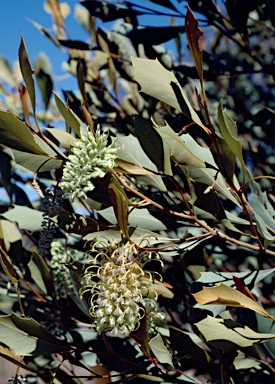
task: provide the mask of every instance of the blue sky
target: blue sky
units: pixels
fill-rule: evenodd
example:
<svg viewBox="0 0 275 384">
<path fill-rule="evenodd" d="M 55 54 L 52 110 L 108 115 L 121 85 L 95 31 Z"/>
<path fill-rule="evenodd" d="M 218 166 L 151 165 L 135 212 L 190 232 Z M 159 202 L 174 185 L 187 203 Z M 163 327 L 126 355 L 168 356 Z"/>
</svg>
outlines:
<svg viewBox="0 0 275 384">
<path fill-rule="evenodd" d="M 20 43 L 21 33 L 24 38 L 26 46 L 32 66 L 39 53 L 44 52 L 49 58 L 52 64 L 54 80 L 59 79 L 67 73 L 62 70 L 62 62 L 67 61 L 68 56 L 64 51 L 63 53 L 29 21 L 30 19 L 40 24 L 49 31 L 53 26 L 51 15 L 45 12 L 43 8 L 44 0 L 1 0 L 0 15 L 0 24 L 1 28 L 0 39 L 0 56 L 5 57 L 12 64 L 18 59 L 18 48 Z M 60 0 L 60 2 L 67 2 L 72 11 L 65 21 L 68 32 L 72 39 L 86 41 L 88 36 L 84 29 L 74 17 L 74 13 L 75 5 L 81 2 L 77 0 Z M 71 77 L 65 81 L 54 81 L 55 88 L 58 92 L 61 89 L 77 89 L 76 79 Z M 142 19 L 143 22 L 148 24 L 160 22 L 160 18 L 148 17 Z M 169 25 L 169 18 L 161 18 L 162 25 Z M 150 6 L 149 1 L 145 4 Z"/>
<path fill-rule="evenodd" d="M 40 24 L 47 29 L 51 30 L 52 26 L 52 20 L 51 15 L 46 13 L 43 8 L 44 0 L 1 0 L 0 15 L 0 24 L 1 28 L 0 39 L 0 55 L 6 58 L 12 64 L 18 59 L 18 49 L 20 42 L 21 34 L 23 35 L 30 60 L 33 66 L 34 61 L 38 56 L 40 52 L 44 52 L 49 58 L 53 67 L 53 73 L 54 77 L 59 77 L 66 74 L 61 67 L 63 61 L 66 61 L 68 57 L 66 53 L 62 53 L 54 44 L 37 29 L 32 24 L 28 19 L 30 19 Z M 67 0 L 66 2 L 71 6 L 71 13 L 66 20 L 66 25 L 71 36 L 75 39 L 86 40 L 88 36 L 81 25 L 77 21 L 74 17 L 74 6 L 80 2 L 76 0 Z M 71 78 L 70 83 L 76 84 L 75 79 Z M 56 83 L 57 89 L 60 83 Z M 64 82 L 65 88 L 67 82 Z"/>
</svg>

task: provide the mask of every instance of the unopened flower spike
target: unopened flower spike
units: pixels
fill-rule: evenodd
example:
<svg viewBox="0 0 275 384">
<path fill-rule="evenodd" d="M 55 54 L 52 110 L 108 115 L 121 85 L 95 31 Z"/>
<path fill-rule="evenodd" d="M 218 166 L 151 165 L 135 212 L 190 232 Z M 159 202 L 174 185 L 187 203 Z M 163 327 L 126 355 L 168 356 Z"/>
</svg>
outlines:
<svg viewBox="0 0 275 384">
<path fill-rule="evenodd" d="M 98 127 L 94 135 L 91 131 L 87 130 L 87 134 L 82 134 L 81 138 L 74 143 L 63 171 L 63 181 L 59 184 L 64 193 L 63 197 L 67 198 L 71 197 L 72 201 L 76 197 L 86 199 L 88 192 L 94 189 L 93 179 L 102 178 L 115 166 L 115 160 L 118 149 L 115 141 L 108 145 L 108 134 L 105 132 L 102 133 Z"/>
</svg>

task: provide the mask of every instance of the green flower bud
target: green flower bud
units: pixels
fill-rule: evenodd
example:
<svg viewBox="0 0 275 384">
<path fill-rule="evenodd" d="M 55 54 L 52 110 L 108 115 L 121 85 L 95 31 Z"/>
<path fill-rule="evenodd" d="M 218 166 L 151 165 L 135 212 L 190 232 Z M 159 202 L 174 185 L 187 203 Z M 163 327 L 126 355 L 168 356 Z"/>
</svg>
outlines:
<svg viewBox="0 0 275 384">
<path fill-rule="evenodd" d="M 103 178 L 115 164 L 114 160 L 115 160 L 118 148 L 115 142 L 113 142 L 107 147 L 108 136 L 105 132 L 101 133 L 99 129 L 97 129 L 95 136 L 90 132 L 82 136 L 73 146 L 63 171 L 63 181 L 59 184 L 64 193 L 64 197 L 70 197 L 87 198 L 87 192 L 91 191 L 95 188 L 91 179 L 99 178 Z"/>
</svg>

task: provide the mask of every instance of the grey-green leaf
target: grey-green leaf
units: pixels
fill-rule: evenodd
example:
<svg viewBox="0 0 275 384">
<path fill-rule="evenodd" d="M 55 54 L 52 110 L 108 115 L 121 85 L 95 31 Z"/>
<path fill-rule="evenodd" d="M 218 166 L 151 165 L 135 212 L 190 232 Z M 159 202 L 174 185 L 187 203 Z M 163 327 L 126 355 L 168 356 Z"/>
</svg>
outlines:
<svg viewBox="0 0 275 384">
<path fill-rule="evenodd" d="M 141 91 L 162 101 L 175 108 L 176 110 L 181 111 L 181 107 L 170 83 L 175 83 L 181 88 L 173 72 L 166 70 L 160 63 L 157 59 L 153 60 L 132 57 L 132 61 L 134 70 L 134 74 L 136 81 L 141 85 Z M 188 109 L 188 115 L 195 123 L 199 125 L 204 129 L 205 128 L 197 114 L 191 105 L 188 99 L 182 90 L 181 92 L 183 97 L 186 105 Z"/>
<path fill-rule="evenodd" d="M 33 232 L 38 231 L 42 229 L 41 225 L 43 218 L 43 212 L 38 211 L 24 206 L 14 205 L 14 207 L 10 210 L 2 214 L 2 216 L 9 220 L 13 222 L 17 222 L 19 228 Z"/>
<path fill-rule="evenodd" d="M 152 121 L 144 118 L 136 114 L 135 119 L 135 125 L 133 133 L 138 139 L 142 148 L 146 154 L 150 159 L 161 171 L 165 172 L 164 165 L 164 151 L 162 138 L 154 127 Z"/>
<path fill-rule="evenodd" d="M 65 104 L 59 97 L 54 91 L 55 101 L 58 109 L 61 114 L 70 128 L 72 128 L 78 137 L 81 137 L 81 132 L 82 134 L 85 130 L 85 129 L 84 125 L 77 115 L 67 106 Z"/>
<path fill-rule="evenodd" d="M 171 354 L 165 345 L 160 334 L 158 334 L 149 341 L 150 347 L 156 357 L 159 361 L 160 363 L 164 364 L 168 364 L 172 367 L 173 367 L 172 356 Z"/>
<path fill-rule="evenodd" d="M 129 225 L 133 227 L 138 227 L 142 228 L 146 230 L 147 229 L 150 231 L 154 231 L 163 230 L 167 229 L 165 225 L 160 221 L 153 217 L 146 208 L 143 208 L 139 209 L 133 209 L 129 215 L 128 220 Z M 113 207 L 110 207 L 105 209 L 98 212 L 98 214 L 102 216 L 102 217 L 110 222 L 110 223 L 115 224 L 117 223 L 117 220 L 113 211 Z"/>
<path fill-rule="evenodd" d="M 237 323 L 232 320 L 226 320 L 209 316 L 206 317 L 206 318 L 195 324 L 199 331 L 209 343 L 213 344 L 217 347 L 222 349 L 224 352 L 228 352 L 231 350 L 236 350 L 236 349 L 253 346 L 254 344 L 262 342 L 271 339 L 275 338 L 275 334 L 263 333 L 259 333 L 255 332 L 247 326 L 243 326 Z"/>
<path fill-rule="evenodd" d="M 246 167 L 243 159 L 241 143 L 238 137 L 237 126 L 236 124 L 228 114 L 226 110 L 222 108 L 222 103 L 220 102 L 218 109 L 218 117 L 220 130 L 222 134 L 223 137 L 231 150 L 236 156 L 239 160 L 240 161 L 243 173 L 243 180 L 245 177 L 246 171 Z"/>
<path fill-rule="evenodd" d="M 33 319 L 21 318 L 13 313 L 10 315 L 0 316 L 0 340 L 10 348 L 15 351 L 16 355 L 26 356 L 31 355 L 35 356 L 66 352 L 70 351 L 71 347 L 68 343 L 59 339 L 52 335 L 37 322 Z"/>
<path fill-rule="evenodd" d="M 120 147 L 117 154 L 118 157 L 132 162 L 137 165 L 155 172 L 158 172 L 156 165 L 152 162 L 142 149 L 140 144 L 137 138 L 132 135 L 126 136 L 120 136 L 119 134 L 117 143 Z M 153 175 L 142 175 L 137 177 L 137 180 L 141 180 L 140 181 L 155 187 L 162 191 L 166 191 L 166 188 L 161 176 L 152 174 Z"/>
<path fill-rule="evenodd" d="M 10 148 L 25 152 L 39 155 L 43 155 L 47 156 L 49 154 L 43 150 L 37 143 L 34 138 L 34 137 L 26 123 L 21 120 L 17 117 L 11 112 L 0 111 L 0 142 Z"/>
</svg>

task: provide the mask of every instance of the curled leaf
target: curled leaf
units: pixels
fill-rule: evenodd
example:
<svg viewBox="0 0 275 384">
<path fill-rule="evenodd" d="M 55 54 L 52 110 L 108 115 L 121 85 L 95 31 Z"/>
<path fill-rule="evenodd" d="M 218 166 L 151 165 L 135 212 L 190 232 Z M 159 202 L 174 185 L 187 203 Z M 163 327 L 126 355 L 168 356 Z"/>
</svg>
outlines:
<svg viewBox="0 0 275 384">
<path fill-rule="evenodd" d="M 242 293 L 222 283 L 218 286 L 212 287 L 203 287 L 203 290 L 197 293 L 193 294 L 194 297 L 198 303 L 203 305 L 208 304 L 213 304 L 229 306 L 245 308 L 248 308 L 263 315 L 265 317 L 271 318 L 271 319 L 275 320 L 271 315 L 262 308 L 259 304 Z"/>
</svg>

